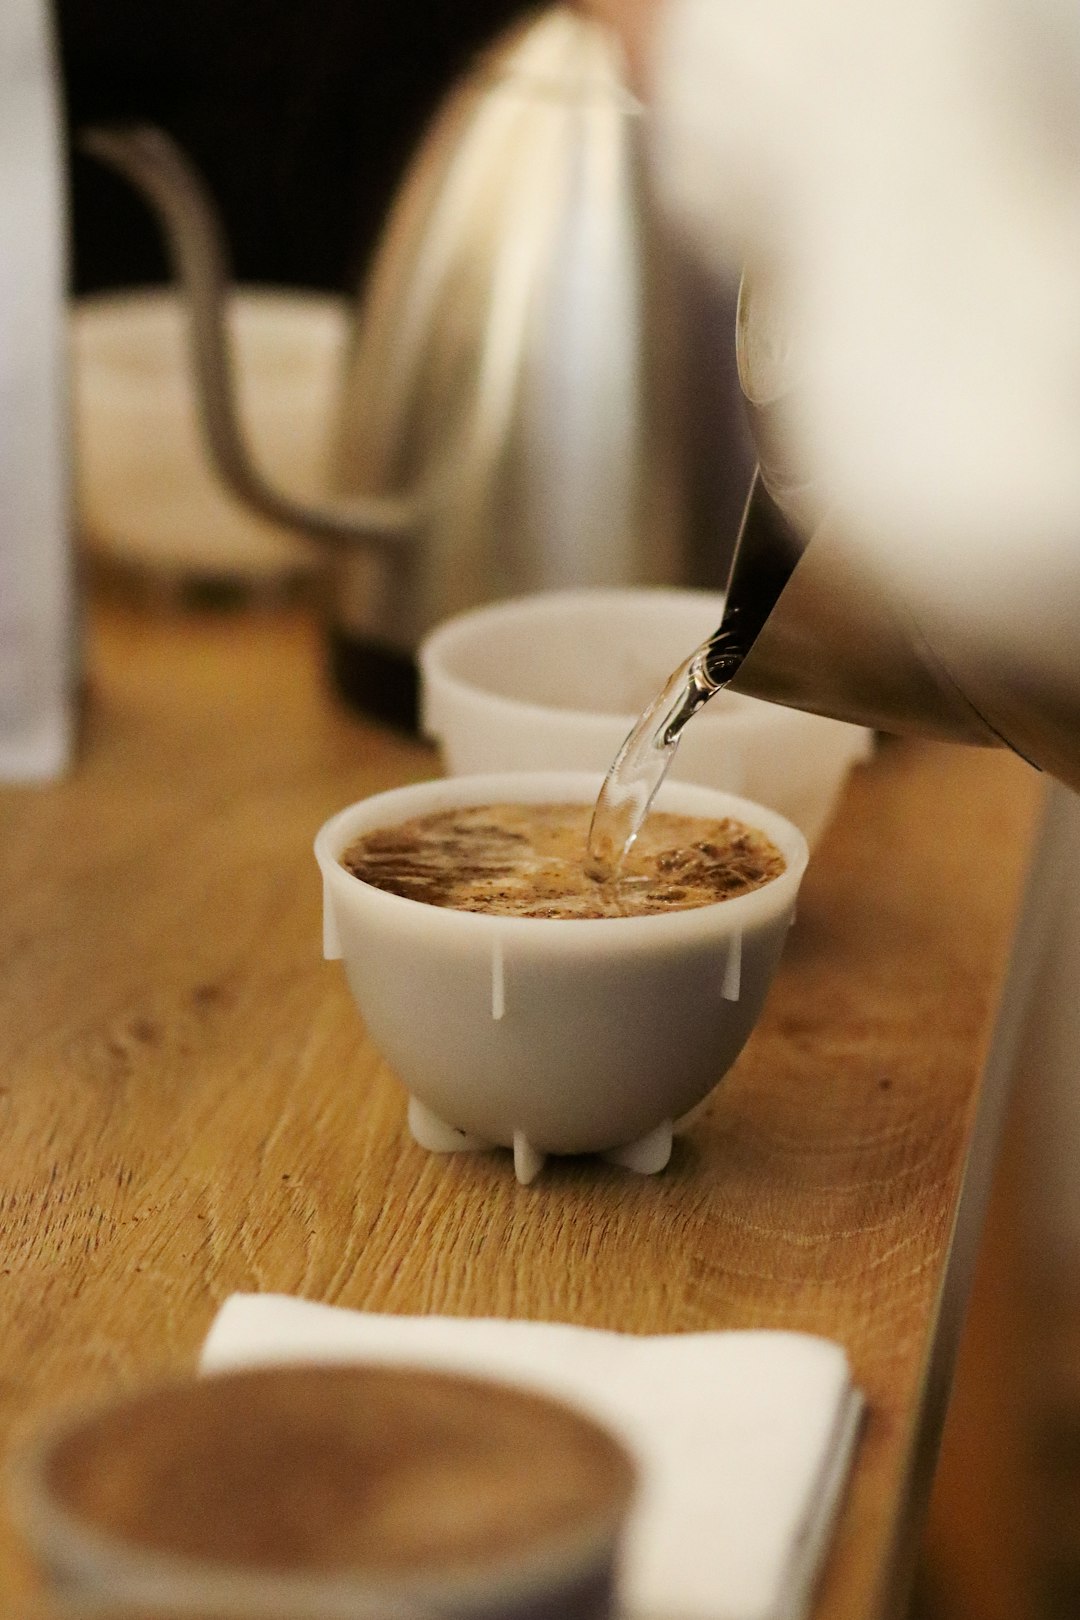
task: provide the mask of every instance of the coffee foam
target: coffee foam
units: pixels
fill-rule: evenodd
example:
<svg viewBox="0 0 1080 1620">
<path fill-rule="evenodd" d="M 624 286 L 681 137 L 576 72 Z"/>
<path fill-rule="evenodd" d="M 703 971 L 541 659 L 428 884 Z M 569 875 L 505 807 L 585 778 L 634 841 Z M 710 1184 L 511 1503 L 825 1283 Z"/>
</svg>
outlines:
<svg viewBox="0 0 1080 1620">
<path fill-rule="evenodd" d="M 497 915 L 560 919 L 636 916 L 691 909 L 750 892 L 784 872 L 785 858 L 763 833 L 731 818 L 713 819 L 653 811 L 626 857 L 617 880 L 600 885 L 587 875 L 584 864 L 592 806 L 569 804 L 485 804 L 435 812 L 366 834 L 345 851 L 340 863 L 356 877 L 388 892 L 441 907 Z"/>
</svg>

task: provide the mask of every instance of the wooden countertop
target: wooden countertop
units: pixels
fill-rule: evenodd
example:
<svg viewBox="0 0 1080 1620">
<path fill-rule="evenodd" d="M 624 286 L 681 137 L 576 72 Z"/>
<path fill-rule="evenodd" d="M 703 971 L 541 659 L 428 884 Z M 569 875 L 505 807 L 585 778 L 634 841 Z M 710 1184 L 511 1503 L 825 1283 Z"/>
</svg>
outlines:
<svg viewBox="0 0 1080 1620">
<path fill-rule="evenodd" d="M 846 1346 L 870 1414 L 815 1614 L 818 1620 L 863 1620 L 899 1600 L 902 1568 L 916 1536 L 961 1302 L 970 1271 L 971 1232 L 945 1272 L 972 1134 L 982 1105 L 979 1178 L 994 1150 L 993 1109 L 982 1080 L 1040 794 L 1036 776 L 1008 755 L 892 741 L 852 779 L 841 814 L 811 864 L 784 962 L 758 1031 L 658 1179 L 642 1179 L 588 1160 L 551 1165 L 532 1188 L 517 1186 L 506 1154 L 433 1159 L 407 1139 L 402 1090 L 368 1044 L 338 967 L 320 961 L 320 889 L 309 845 L 321 820 L 351 799 L 437 772 L 434 753 L 339 712 L 323 690 L 318 635 L 302 616 L 158 620 L 113 609 L 95 611 L 88 650 L 91 684 L 83 755 L 68 781 L 41 789 L 0 789 L 3 1016 L 0 1020 L 0 1197 L 4 1213 L 0 1314 L 0 1420 L 5 1453 L 58 1405 L 191 1365 L 217 1305 L 233 1290 L 280 1290 L 361 1308 L 554 1318 L 635 1332 L 778 1326 L 828 1335 Z M 0 1533 L 0 1590 L 26 1579 L 12 1530 Z"/>
</svg>

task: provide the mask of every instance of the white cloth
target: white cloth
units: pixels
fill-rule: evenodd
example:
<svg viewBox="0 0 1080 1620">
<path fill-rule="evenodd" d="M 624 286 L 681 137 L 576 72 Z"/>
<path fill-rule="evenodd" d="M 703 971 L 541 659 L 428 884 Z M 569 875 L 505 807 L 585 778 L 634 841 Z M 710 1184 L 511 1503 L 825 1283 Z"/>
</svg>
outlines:
<svg viewBox="0 0 1080 1620">
<path fill-rule="evenodd" d="M 371 1315 L 274 1295 L 233 1295 L 220 1309 L 202 1350 L 202 1372 L 299 1360 L 407 1363 L 488 1376 L 536 1388 L 577 1404 L 619 1434 L 641 1464 L 641 1492 L 628 1535 L 624 1588 L 626 1609 L 637 1620 L 795 1620 L 808 1606 L 850 1463 L 862 1406 L 841 1347 L 820 1338 L 785 1332 L 728 1332 L 645 1337 L 528 1321 Z"/>
</svg>

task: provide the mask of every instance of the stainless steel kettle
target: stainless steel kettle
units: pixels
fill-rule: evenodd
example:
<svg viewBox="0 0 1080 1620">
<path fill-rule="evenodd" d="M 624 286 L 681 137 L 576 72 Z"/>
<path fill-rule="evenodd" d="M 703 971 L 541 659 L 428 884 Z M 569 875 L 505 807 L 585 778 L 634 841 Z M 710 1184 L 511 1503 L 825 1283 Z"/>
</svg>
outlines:
<svg viewBox="0 0 1080 1620">
<path fill-rule="evenodd" d="M 207 449 L 229 489 L 263 514 L 331 543 L 330 636 L 337 682 L 365 708 L 407 722 L 415 715 L 414 649 L 427 628 L 450 613 L 491 598 L 557 586 L 633 583 L 723 584 L 754 459 L 739 407 L 731 332 L 733 302 L 717 316 L 724 332 L 693 390 L 685 382 L 695 348 L 685 335 L 693 284 L 672 243 L 656 228 L 646 186 L 640 107 L 625 87 L 610 36 L 578 13 L 556 5 L 514 28 L 484 55 L 439 111 L 404 180 L 358 305 L 330 460 L 328 501 L 317 507 L 300 504 L 268 486 L 251 461 L 237 418 L 223 314 L 228 275 L 221 234 L 200 182 L 169 138 L 154 129 L 89 131 L 82 144 L 132 178 L 162 217 L 192 316 L 193 358 Z"/>
<path fill-rule="evenodd" d="M 978 745 L 1007 747 L 1072 788 L 1080 790 L 1080 549 L 1068 524 L 1038 522 L 1033 503 L 1029 523 L 1002 538 L 965 525 L 936 534 L 907 533 L 898 544 L 846 520 L 827 492 L 797 472 L 785 421 L 791 386 L 776 355 L 785 348 L 765 285 L 744 276 L 738 309 L 737 346 L 740 373 L 759 458 L 728 584 L 724 621 L 742 658 L 730 687 L 762 698 L 888 731 L 915 733 Z"/>
</svg>

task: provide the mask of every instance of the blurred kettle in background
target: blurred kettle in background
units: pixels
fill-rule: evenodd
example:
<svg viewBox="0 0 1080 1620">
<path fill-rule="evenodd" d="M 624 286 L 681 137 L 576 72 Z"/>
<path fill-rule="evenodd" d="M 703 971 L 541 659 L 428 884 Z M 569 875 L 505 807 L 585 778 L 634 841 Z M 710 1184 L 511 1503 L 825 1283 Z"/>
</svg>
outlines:
<svg viewBox="0 0 1080 1620">
<path fill-rule="evenodd" d="M 223 312 L 229 277 L 220 229 L 197 176 L 169 137 L 153 128 L 89 130 L 81 144 L 129 177 L 159 212 L 191 314 L 192 354 L 205 440 L 217 471 L 231 490 L 259 513 L 329 543 L 329 636 L 336 683 L 359 708 L 402 724 L 416 724 L 415 648 L 433 624 L 480 601 L 554 587 L 646 583 L 722 585 L 755 457 L 742 422 L 732 334 L 735 309 L 712 291 L 696 308 L 694 273 L 656 223 L 649 203 L 640 107 L 624 85 L 618 52 L 602 28 L 559 5 L 542 11 L 495 42 L 441 106 L 403 181 L 357 306 L 329 457 L 327 500 L 312 506 L 273 489 L 252 463 L 238 420 Z M 694 353 L 708 356 L 695 376 Z"/>
</svg>

